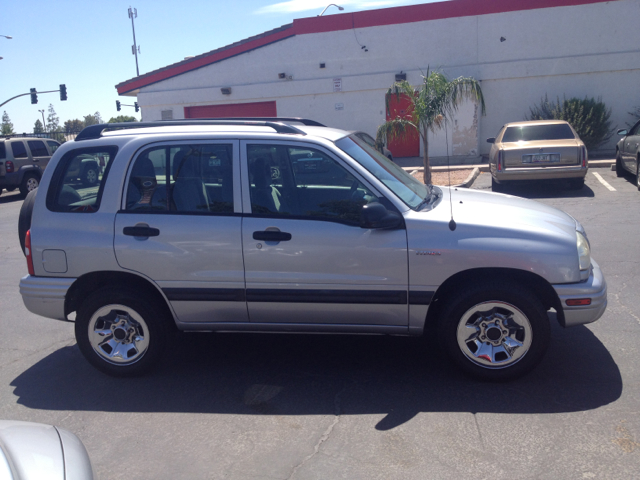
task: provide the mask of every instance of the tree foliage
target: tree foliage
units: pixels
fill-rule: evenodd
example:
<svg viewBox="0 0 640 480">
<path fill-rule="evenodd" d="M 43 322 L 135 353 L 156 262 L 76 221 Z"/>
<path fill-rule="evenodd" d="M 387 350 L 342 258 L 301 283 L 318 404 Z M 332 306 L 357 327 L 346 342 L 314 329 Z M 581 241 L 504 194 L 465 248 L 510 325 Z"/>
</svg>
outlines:
<svg viewBox="0 0 640 480">
<path fill-rule="evenodd" d="M 39 119 L 37 119 L 34 124 L 34 128 L 33 133 L 36 134 L 40 134 L 45 132 L 44 127 L 42 123 Z"/>
<path fill-rule="evenodd" d="M 56 132 L 60 131 L 59 123 L 59 119 L 52 104 L 50 104 L 48 108 L 48 112 L 46 130 L 49 132 Z"/>
<path fill-rule="evenodd" d="M 378 129 L 376 137 L 376 143 L 383 143 L 390 137 L 406 137 L 408 132 L 417 131 L 423 143 L 424 184 L 431 184 L 431 170 L 428 149 L 428 131 L 434 132 L 445 126 L 446 122 L 452 119 L 460 104 L 466 99 L 476 101 L 481 105 L 482 114 L 486 113 L 484 99 L 479 82 L 471 77 L 460 77 L 450 81 L 444 74 L 435 71 L 430 73 L 427 69 L 427 75 L 422 76 L 423 82 L 420 86 L 415 88 L 406 81 L 397 82 L 387 91 L 387 112 L 389 112 L 389 97 L 394 94 L 398 100 L 403 96 L 410 100 L 406 118 L 397 117 L 381 125 Z"/>
<path fill-rule="evenodd" d="M 4 111 L 2 117 L 1 131 L 2 135 L 10 135 L 15 133 L 13 129 L 13 125 L 11 121 L 9 116 L 6 111 Z"/>
<path fill-rule="evenodd" d="M 83 121 L 78 119 L 73 119 L 75 120 L 68 120 L 64 122 L 64 131 L 67 133 L 76 132 L 80 132 L 84 127 L 84 123 Z"/>
<path fill-rule="evenodd" d="M 119 123 L 132 122 L 136 122 L 138 121 L 136 117 L 132 116 L 123 115 L 119 115 L 119 116 L 110 118 L 107 123 Z"/>
<path fill-rule="evenodd" d="M 576 97 L 560 101 L 559 96 L 555 102 L 549 101 L 546 94 L 539 104 L 530 108 L 530 115 L 525 117 L 528 120 L 548 120 L 553 119 L 566 121 L 571 124 L 585 144 L 588 150 L 595 149 L 607 142 L 611 137 L 614 131 L 611 125 L 611 109 L 607 109 L 601 98 L 596 99 L 586 97 L 582 99 Z"/>
<path fill-rule="evenodd" d="M 84 116 L 84 126 L 86 127 L 92 125 L 104 123 L 103 122 L 100 112 L 96 111 L 93 115 L 89 114 L 89 115 Z"/>
</svg>

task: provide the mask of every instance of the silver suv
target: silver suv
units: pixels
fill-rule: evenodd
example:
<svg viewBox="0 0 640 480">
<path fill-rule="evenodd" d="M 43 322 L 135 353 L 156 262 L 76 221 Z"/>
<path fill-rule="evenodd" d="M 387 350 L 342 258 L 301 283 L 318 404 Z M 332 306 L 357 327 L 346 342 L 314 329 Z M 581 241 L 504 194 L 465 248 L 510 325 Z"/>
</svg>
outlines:
<svg viewBox="0 0 640 480">
<path fill-rule="evenodd" d="M 431 335 L 465 372 L 484 379 L 507 380 L 527 373 L 541 360 L 550 340 L 550 309 L 563 327 L 595 322 L 603 313 L 607 304 L 606 281 L 592 256 L 584 228 L 568 214 L 536 202 L 505 195 L 423 185 L 358 136 L 298 119 L 282 121 L 194 121 L 90 126 L 56 152 L 27 213 L 24 227 L 29 274 L 19 282 L 25 307 L 38 315 L 61 320 L 74 318 L 78 346 L 89 362 L 108 375 L 126 376 L 144 373 L 169 354 L 167 340 L 172 331 L 242 331 L 417 335 Z M 103 159 L 105 166 L 96 184 L 88 187 L 67 172 L 86 156 Z"/>
<path fill-rule="evenodd" d="M 0 194 L 3 188 L 10 192 L 19 187 L 21 195 L 25 196 L 31 191 L 37 188 L 43 172 L 49 162 L 52 155 L 60 145 L 57 141 L 43 138 L 29 137 L 13 137 L 15 138 L 0 139 Z"/>
</svg>

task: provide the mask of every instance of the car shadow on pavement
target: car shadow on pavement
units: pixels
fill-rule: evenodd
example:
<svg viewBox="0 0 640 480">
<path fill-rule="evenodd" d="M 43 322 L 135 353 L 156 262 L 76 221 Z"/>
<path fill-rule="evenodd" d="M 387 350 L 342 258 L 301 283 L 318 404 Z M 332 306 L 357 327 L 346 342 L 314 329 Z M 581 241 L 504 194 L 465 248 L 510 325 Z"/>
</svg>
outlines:
<svg viewBox="0 0 640 480">
<path fill-rule="evenodd" d="M 17 202 L 23 200 L 23 198 L 20 194 L 16 193 L 12 194 L 8 194 L 3 192 L 1 197 L 0 195 L 0 204 L 4 204 Z"/>
<path fill-rule="evenodd" d="M 589 186 L 585 185 L 579 190 L 568 189 L 560 183 L 536 183 L 532 182 L 513 185 L 507 185 L 504 189 L 503 193 L 530 199 L 549 198 L 591 198 L 595 196 L 594 192 Z"/>
<path fill-rule="evenodd" d="M 32 409 L 119 412 L 167 412 L 251 415 L 342 415 L 387 414 L 375 427 L 379 430 L 389 430 L 410 420 L 421 412 L 477 412 L 528 414 L 572 412 L 595 409 L 620 398 L 623 384 L 618 368 L 608 351 L 586 326 L 564 330 L 554 322 L 550 347 L 541 365 L 527 377 L 508 383 L 483 383 L 465 377 L 439 353 L 437 346 L 423 339 L 385 336 L 230 334 L 189 333 L 177 335 L 168 349 L 166 358 L 155 372 L 140 378 L 117 379 L 100 374 L 86 362 L 75 345 L 63 348 L 49 355 L 18 376 L 11 384 L 20 404 Z"/>
</svg>

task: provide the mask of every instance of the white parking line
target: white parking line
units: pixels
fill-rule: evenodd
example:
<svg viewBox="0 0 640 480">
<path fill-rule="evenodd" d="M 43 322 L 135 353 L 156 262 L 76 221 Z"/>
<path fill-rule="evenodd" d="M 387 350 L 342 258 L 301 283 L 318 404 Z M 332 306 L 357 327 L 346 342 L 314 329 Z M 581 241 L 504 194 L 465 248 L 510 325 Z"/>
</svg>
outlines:
<svg viewBox="0 0 640 480">
<path fill-rule="evenodd" d="M 604 180 L 600 174 L 596 172 L 592 172 L 595 177 L 609 190 L 612 191 L 616 191 L 616 189 L 610 185 L 607 181 Z"/>
</svg>

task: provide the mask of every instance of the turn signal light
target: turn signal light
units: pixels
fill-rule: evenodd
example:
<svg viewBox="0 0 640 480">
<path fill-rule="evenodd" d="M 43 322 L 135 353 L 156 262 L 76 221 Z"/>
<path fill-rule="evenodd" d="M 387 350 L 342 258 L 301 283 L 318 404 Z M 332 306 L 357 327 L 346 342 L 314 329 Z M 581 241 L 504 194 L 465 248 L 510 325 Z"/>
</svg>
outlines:
<svg viewBox="0 0 640 480">
<path fill-rule="evenodd" d="M 25 243 L 25 253 L 27 262 L 28 270 L 29 275 L 35 276 L 32 254 L 30 229 L 26 234 Z"/>
<path fill-rule="evenodd" d="M 497 169 L 500 173 L 502 171 L 503 157 L 503 152 L 501 149 L 498 153 L 497 164 Z"/>
<path fill-rule="evenodd" d="M 14 165 L 12 161 L 8 161 L 5 163 L 6 173 L 13 173 L 14 171 Z"/>
<path fill-rule="evenodd" d="M 567 307 L 568 306 L 587 306 L 591 304 L 591 299 L 589 298 L 585 298 L 583 299 L 570 299 L 566 300 Z"/>
</svg>

